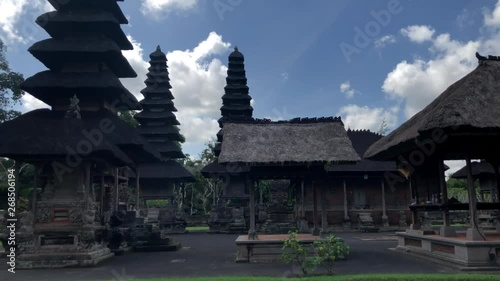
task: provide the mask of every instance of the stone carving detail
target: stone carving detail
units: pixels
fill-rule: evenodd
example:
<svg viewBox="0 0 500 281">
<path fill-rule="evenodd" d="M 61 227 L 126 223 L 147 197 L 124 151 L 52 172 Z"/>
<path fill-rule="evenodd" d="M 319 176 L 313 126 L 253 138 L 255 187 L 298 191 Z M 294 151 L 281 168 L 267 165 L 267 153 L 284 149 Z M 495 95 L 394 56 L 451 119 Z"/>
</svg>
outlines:
<svg viewBox="0 0 500 281">
<path fill-rule="evenodd" d="M 34 217 L 32 212 L 25 211 L 19 214 L 19 228 L 16 234 L 16 244 L 17 248 L 20 252 L 27 253 L 33 253 L 35 250 L 34 243 L 35 245 L 35 237 L 33 227 Z"/>
<path fill-rule="evenodd" d="M 81 119 L 80 108 L 78 104 L 79 104 L 79 99 L 78 99 L 75 94 L 71 99 L 70 97 L 70 103 L 69 108 L 66 113 L 65 116 L 65 118 L 70 119 L 72 118 Z"/>
<path fill-rule="evenodd" d="M 273 234 L 284 233 L 297 228 L 293 204 L 289 200 L 289 194 L 290 180 L 277 180 L 270 183 L 270 202 L 266 206 L 267 217 L 261 228 L 262 233 L 269 233 Z"/>
<path fill-rule="evenodd" d="M 41 201 L 42 202 L 37 202 L 36 219 L 35 218 L 36 223 L 45 223 L 50 222 L 53 220 L 53 216 L 51 211 L 51 207 L 49 203 Z"/>
</svg>

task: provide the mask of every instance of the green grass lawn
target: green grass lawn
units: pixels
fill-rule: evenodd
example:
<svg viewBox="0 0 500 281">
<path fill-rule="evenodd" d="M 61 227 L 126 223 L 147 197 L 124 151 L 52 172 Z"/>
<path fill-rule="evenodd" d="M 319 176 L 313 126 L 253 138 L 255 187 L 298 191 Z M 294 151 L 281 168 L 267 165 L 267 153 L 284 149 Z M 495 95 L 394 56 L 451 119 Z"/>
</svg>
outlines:
<svg viewBox="0 0 500 281">
<path fill-rule="evenodd" d="M 186 227 L 186 230 L 189 232 L 195 232 L 200 231 L 198 232 L 205 231 L 209 231 L 209 227 L 207 226 L 193 226 L 191 227 Z"/>
<path fill-rule="evenodd" d="M 500 280 L 500 275 L 486 274 L 368 274 L 364 275 L 355 275 L 333 276 L 310 277 L 302 278 L 297 278 L 298 281 L 375 281 L 431 281 L 435 280 L 437 281 L 442 280 L 471 281 Z M 294 280 L 293 278 L 253 277 L 219 277 L 207 278 L 200 277 L 202 278 L 176 278 L 154 279 L 144 279 L 130 280 L 133 281 L 287 281 Z"/>
</svg>

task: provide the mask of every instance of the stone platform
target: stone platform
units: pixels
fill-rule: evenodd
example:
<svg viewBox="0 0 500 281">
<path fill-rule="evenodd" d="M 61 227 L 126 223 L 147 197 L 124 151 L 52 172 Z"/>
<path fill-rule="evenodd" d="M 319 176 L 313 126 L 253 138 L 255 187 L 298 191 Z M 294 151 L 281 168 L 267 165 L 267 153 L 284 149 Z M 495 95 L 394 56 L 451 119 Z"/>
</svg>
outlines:
<svg viewBox="0 0 500 281">
<path fill-rule="evenodd" d="M 445 237 L 435 234 L 430 234 L 426 235 L 409 232 L 399 232 L 396 234 L 398 238 L 398 243 L 397 250 L 403 251 L 439 262 L 445 262 L 463 271 L 500 270 L 500 232 L 485 232 L 486 241 L 474 241 L 466 240 L 466 232 L 457 232 L 457 237 Z"/>
<path fill-rule="evenodd" d="M 53 268 L 82 267 L 93 267 L 114 256 L 114 254 L 107 248 L 100 248 L 93 251 L 83 252 L 61 252 L 47 253 L 25 254 L 20 255 L 17 261 L 17 268 L 20 269 Z"/>
<path fill-rule="evenodd" d="M 283 241 L 289 238 L 289 234 L 277 234 L 275 235 L 259 235 L 257 240 L 252 240 L 248 239 L 248 235 L 241 235 L 235 241 L 238 249 L 237 254 L 236 262 L 264 263 L 280 261 L 283 253 Z M 321 237 L 308 234 L 297 234 L 296 239 L 305 246 L 312 245 L 314 241 L 322 239 Z"/>
</svg>

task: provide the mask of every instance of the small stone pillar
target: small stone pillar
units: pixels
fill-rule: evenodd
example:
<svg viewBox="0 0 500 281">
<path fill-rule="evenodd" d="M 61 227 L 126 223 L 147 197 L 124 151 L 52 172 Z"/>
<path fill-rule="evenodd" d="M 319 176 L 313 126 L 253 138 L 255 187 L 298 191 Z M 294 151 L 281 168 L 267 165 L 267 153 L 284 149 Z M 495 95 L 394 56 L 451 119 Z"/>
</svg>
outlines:
<svg viewBox="0 0 500 281">
<path fill-rule="evenodd" d="M 317 189 L 313 182 L 311 180 L 311 186 L 313 193 L 313 226 L 312 235 L 317 236 L 321 235 L 320 234 L 320 231 L 318 227 L 317 218 Z"/>
<path fill-rule="evenodd" d="M 474 186 L 474 180 L 472 174 L 471 160 L 468 155 L 466 160 L 467 170 L 467 177 L 468 193 L 469 201 L 470 223 L 470 227 L 467 231 L 466 236 L 467 240 L 474 241 L 484 241 L 484 235 L 479 228 L 476 223 L 477 217 L 477 211 L 476 196 Z"/>
<path fill-rule="evenodd" d="M 321 228 L 320 235 L 325 235 L 329 233 L 328 226 L 327 214 L 326 203 L 326 187 L 323 183 L 320 188 L 321 188 L 320 191 L 321 200 L 320 198 L 321 214 Z"/>
</svg>

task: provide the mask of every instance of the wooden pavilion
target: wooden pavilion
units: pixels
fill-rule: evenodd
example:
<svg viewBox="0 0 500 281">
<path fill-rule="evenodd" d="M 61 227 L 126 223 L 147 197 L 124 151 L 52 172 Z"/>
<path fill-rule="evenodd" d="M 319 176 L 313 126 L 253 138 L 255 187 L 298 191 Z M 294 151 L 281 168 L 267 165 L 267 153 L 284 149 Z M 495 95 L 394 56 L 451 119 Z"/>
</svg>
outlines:
<svg viewBox="0 0 500 281">
<path fill-rule="evenodd" d="M 413 214 L 413 223 L 410 229 L 403 233 L 399 233 L 399 249 L 452 262 L 460 266 L 485 268 L 490 267 L 498 268 L 500 264 L 500 250 L 500 235 L 496 232 L 486 232 L 479 228 L 477 221 L 477 210 L 500 209 L 500 202 L 476 202 L 471 161 L 475 159 L 484 159 L 492 164 L 497 181 L 497 191 L 500 185 L 498 169 L 500 162 L 500 149 L 489 144 L 500 142 L 500 136 L 500 62 L 496 56 L 488 59 L 480 59 L 478 68 L 453 84 L 425 108 L 388 135 L 371 146 L 365 154 L 366 159 L 398 161 L 399 169 L 410 179 L 412 191 L 418 200 L 410 208 Z M 452 203 L 448 201 L 443 160 L 461 160 L 466 159 L 469 203 Z M 438 234 L 429 229 L 421 229 L 416 212 L 435 210 L 443 212 L 443 225 Z M 449 210 L 468 210 L 470 214 L 470 227 L 466 233 L 455 231 L 449 224 Z M 404 180 L 394 176 L 393 182 Z"/>
<path fill-rule="evenodd" d="M 280 251 L 273 252 L 273 248 L 281 248 L 280 240 L 274 239 L 272 235 L 259 237 L 256 230 L 255 215 L 255 186 L 261 179 L 289 179 L 300 180 L 302 186 L 306 189 L 311 189 L 314 195 L 325 183 L 326 171 L 325 167 L 329 165 L 354 163 L 360 160 L 349 139 L 340 118 L 298 118 L 288 121 L 255 120 L 247 123 L 224 123 L 223 131 L 224 137 L 218 162 L 223 165 L 235 165 L 246 167 L 248 171 L 243 174 L 245 178 L 245 185 L 248 189 L 250 194 L 250 224 L 248 236 L 240 236 L 236 242 L 239 248 L 237 261 L 254 261 L 275 259 Z M 316 219 L 314 219 L 313 235 L 319 235 L 320 230 Z M 311 243 L 315 236 L 306 235 L 303 242 Z M 314 213 L 317 213 L 317 205 L 314 201 Z"/>
</svg>

